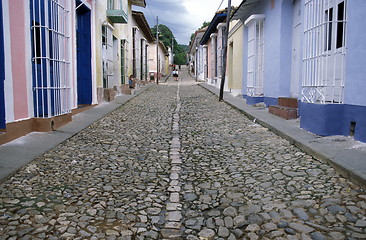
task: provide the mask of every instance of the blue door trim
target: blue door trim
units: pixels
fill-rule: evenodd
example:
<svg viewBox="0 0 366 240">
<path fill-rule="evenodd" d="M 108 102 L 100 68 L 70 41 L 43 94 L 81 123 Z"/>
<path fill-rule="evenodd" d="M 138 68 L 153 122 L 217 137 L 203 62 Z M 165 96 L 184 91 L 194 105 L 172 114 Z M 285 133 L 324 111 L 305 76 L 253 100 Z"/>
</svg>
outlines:
<svg viewBox="0 0 366 240">
<path fill-rule="evenodd" d="M 92 78 L 91 55 L 91 11 L 86 6 L 82 5 L 77 10 L 77 73 L 77 83 L 78 105 L 84 105 L 92 103 Z M 79 5 L 82 1 L 78 0 L 75 2 Z"/>
<path fill-rule="evenodd" d="M 5 61 L 4 48 L 3 29 L 3 24 L 2 5 L 2 0 L 0 0 L 0 129 L 4 129 L 6 128 L 5 111 L 4 85 L 5 77 Z"/>
</svg>

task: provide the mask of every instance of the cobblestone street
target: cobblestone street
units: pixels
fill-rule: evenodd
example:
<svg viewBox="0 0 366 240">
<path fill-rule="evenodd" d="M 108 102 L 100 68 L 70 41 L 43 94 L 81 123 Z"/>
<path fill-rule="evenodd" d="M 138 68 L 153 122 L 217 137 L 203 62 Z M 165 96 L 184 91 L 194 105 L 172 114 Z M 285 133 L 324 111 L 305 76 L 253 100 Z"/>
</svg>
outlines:
<svg viewBox="0 0 366 240">
<path fill-rule="evenodd" d="M 172 77 L 165 83 L 153 86 L 115 111 L 32 162 L 0 185 L 0 239 L 207 239 L 366 239 L 366 193 L 346 179 L 342 178 L 332 167 L 311 157 L 265 128 L 246 118 L 243 114 L 217 99 L 214 95 L 197 85 L 184 69 L 180 82 L 175 82 Z"/>
</svg>

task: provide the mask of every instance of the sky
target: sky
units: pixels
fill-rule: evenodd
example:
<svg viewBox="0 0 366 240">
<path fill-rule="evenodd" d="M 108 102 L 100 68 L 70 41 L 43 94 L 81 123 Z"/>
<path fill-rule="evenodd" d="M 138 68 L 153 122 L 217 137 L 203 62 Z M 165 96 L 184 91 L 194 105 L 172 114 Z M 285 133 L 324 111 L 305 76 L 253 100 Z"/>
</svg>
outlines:
<svg viewBox="0 0 366 240">
<path fill-rule="evenodd" d="M 202 26 L 203 22 L 208 22 L 212 20 L 217 10 L 226 8 L 228 5 L 228 0 L 146 0 L 146 8 L 144 8 L 133 6 L 133 10 L 143 12 L 150 26 L 153 27 L 156 25 L 156 17 L 158 16 L 159 20 L 159 24 L 164 24 L 172 31 L 178 43 L 188 45 L 189 43 L 191 34 L 193 33 Z M 231 6 L 239 6 L 242 0 L 231 0 Z"/>
</svg>

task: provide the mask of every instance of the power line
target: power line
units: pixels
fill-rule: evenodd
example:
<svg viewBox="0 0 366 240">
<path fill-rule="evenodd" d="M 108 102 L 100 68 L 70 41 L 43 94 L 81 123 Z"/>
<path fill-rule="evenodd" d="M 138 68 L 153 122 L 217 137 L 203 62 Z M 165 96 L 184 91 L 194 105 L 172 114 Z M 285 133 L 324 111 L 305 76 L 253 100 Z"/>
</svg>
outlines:
<svg viewBox="0 0 366 240">
<path fill-rule="evenodd" d="M 194 30 L 194 28 L 192 28 L 180 25 L 174 24 L 169 22 L 169 23 L 165 21 L 162 21 L 160 18 L 160 22 L 165 24 L 168 25 L 176 26 L 176 27 L 192 30 Z"/>
<path fill-rule="evenodd" d="M 150 4 L 147 4 L 148 9 L 149 9 L 153 19 L 155 18 L 155 15 L 152 10 L 150 6 Z M 150 1 L 151 1 L 152 0 L 150 0 Z"/>
<path fill-rule="evenodd" d="M 215 11 L 218 12 L 219 11 L 224 0 L 222 0 L 217 10 Z"/>
</svg>

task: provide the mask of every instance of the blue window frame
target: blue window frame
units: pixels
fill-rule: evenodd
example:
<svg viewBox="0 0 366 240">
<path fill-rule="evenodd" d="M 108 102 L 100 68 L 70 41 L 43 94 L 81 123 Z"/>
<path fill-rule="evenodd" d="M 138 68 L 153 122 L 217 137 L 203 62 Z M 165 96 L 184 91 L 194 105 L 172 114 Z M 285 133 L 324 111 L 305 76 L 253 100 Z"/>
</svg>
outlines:
<svg viewBox="0 0 366 240">
<path fill-rule="evenodd" d="M 71 97 L 70 80 L 69 74 L 70 70 L 69 54 L 70 42 L 67 31 L 68 27 L 69 13 L 67 7 L 70 3 L 69 0 L 45 0 L 41 1 L 35 0 L 30 0 L 30 14 L 32 54 L 33 93 L 34 103 L 34 111 L 35 117 L 44 118 L 65 114 L 71 112 L 70 95 Z"/>
<path fill-rule="evenodd" d="M 5 129 L 6 127 L 5 114 L 5 109 L 4 90 L 5 73 L 5 69 L 4 62 L 5 64 L 4 48 L 3 29 L 3 25 L 2 6 L 2 1 L 0 1 L 0 129 Z"/>
</svg>

